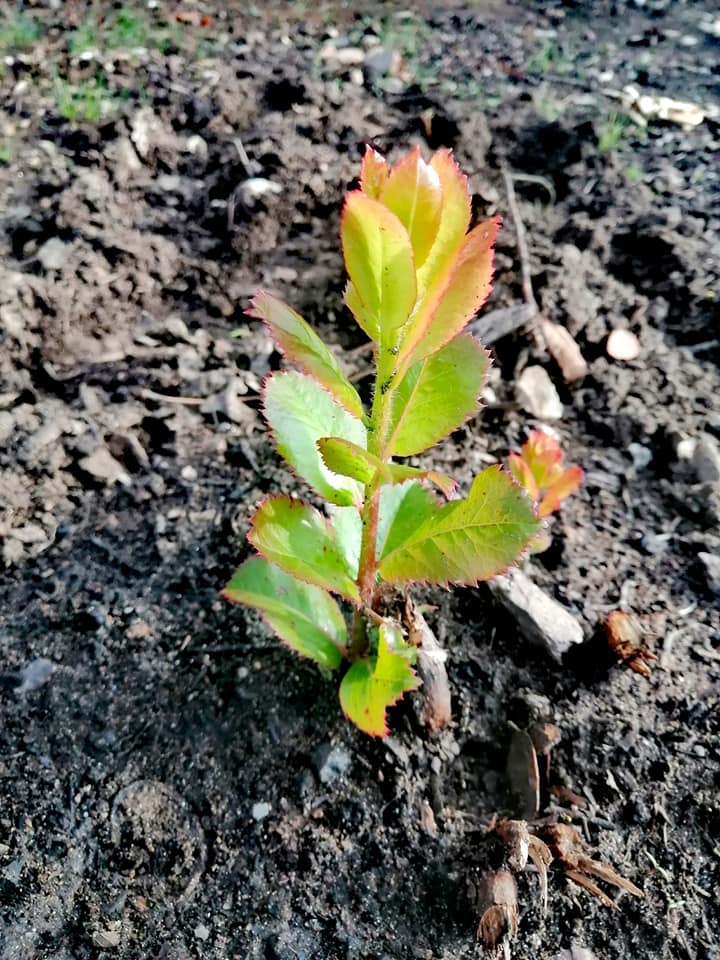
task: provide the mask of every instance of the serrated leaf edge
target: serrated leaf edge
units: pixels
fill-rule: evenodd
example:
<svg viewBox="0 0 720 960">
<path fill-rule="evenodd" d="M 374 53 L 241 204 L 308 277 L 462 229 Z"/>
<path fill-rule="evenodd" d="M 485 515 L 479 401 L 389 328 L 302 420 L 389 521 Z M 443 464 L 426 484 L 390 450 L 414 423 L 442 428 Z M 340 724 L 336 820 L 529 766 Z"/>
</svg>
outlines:
<svg viewBox="0 0 720 960">
<path fill-rule="evenodd" d="M 330 595 L 334 594 L 341 597 L 356 606 L 361 602 L 359 596 L 354 598 L 336 589 L 318 583 L 302 576 L 296 571 L 290 571 L 284 568 L 277 561 L 266 555 L 253 538 L 256 517 L 266 503 L 284 500 L 294 501 L 314 512 L 326 526 L 329 538 L 333 543 L 337 543 L 335 530 L 330 520 L 315 507 L 301 499 L 282 494 L 268 494 L 258 503 L 252 518 L 250 529 L 246 538 L 255 549 L 257 555 L 298 581 L 325 591 Z M 350 582 L 356 582 L 347 569 L 346 574 Z M 338 555 L 344 562 L 344 557 L 338 546 Z"/>
</svg>

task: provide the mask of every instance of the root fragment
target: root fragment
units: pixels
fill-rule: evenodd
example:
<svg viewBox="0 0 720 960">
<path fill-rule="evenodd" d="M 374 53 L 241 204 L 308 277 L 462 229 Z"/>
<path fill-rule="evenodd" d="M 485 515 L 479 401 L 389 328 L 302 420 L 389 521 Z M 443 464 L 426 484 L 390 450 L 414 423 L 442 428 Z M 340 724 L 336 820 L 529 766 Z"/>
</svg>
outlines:
<svg viewBox="0 0 720 960">
<path fill-rule="evenodd" d="M 542 834 L 553 856 L 560 862 L 569 878 L 585 888 L 607 906 L 617 908 L 616 903 L 599 888 L 592 878 L 597 878 L 642 899 L 645 895 L 635 884 L 623 877 L 607 864 L 601 861 L 592 859 L 585 851 L 585 843 L 575 828 L 567 824 L 555 824 L 544 827 Z"/>
<path fill-rule="evenodd" d="M 478 927 L 477 936 L 487 950 L 492 951 L 496 957 L 501 949 L 505 957 L 509 957 L 509 943 L 517 936 L 518 926 L 517 899 L 517 887 L 513 874 L 505 869 L 482 875 L 478 887 L 478 903 L 482 912 Z"/>
</svg>

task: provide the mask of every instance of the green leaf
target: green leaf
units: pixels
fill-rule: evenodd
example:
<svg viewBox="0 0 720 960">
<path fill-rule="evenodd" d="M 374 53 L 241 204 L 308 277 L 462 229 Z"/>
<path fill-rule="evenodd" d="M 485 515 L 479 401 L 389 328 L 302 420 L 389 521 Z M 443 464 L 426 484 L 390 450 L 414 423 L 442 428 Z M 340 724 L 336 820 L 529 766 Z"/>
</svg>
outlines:
<svg viewBox="0 0 720 960">
<path fill-rule="evenodd" d="M 248 539 L 262 555 L 284 571 L 306 582 L 340 594 L 355 602 L 359 601 L 358 589 L 347 567 L 343 553 L 337 548 L 333 529 L 330 524 L 317 510 L 306 504 L 288 497 L 279 496 L 266 499 L 256 511 Z"/>
<path fill-rule="evenodd" d="M 362 402 L 355 389 L 345 377 L 336 359 L 320 338 L 305 320 L 280 299 L 260 290 L 253 298 L 248 315 L 264 320 L 283 353 L 319 382 L 350 412 L 362 420 L 363 414 Z"/>
<path fill-rule="evenodd" d="M 416 689 L 420 683 L 411 666 L 415 651 L 404 643 L 400 629 L 389 623 L 384 623 L 378 629 L 378 650 L 374 659 L 361 660 L 353 663 L 341 682 L 340 691 L 340 704 L 346 716 L 364 732 L 374 736 L 386 736 L 389 732 L 386 720 L 386 709 L 398 701 L 405 692 Z"/>
<path fill-rule="evenodd" d="M 382 462 L 367 451 L 349 441 L 336 437 L 323 437 L 318 440 L 318 447 L 324 463 L 331 470 L 341 475 L 355 479 L 364 484 L 370 484 L 377 470 L 383 468 Z"/>
<path fill-rule="evenodd" d="M 451 477 L 436 471 L 419 469 L 401 464 L 385 463 L 378 457 L 348 441 L 337 438 L 322 438 L 317 442 L 323 459 L 327 467 L 337 473 L 356 479 L 366 485 L 371 483 L 378 474 L 382 483 L 400 484 L 409 479 L 427 480 L 442 490 L 446 497 L 450 497 L 457 484 Z"/>
<path fill-rule="evenodd" d="M 416 294 L 416 284 L 412 245 L 407 231 L 396 215 L 377 200 L 359 191 L 352 191 L 346 198 L 341 221 L 341 238 L 346 267 L 354 292 L 362 304 L 363 315 L 373 326 L 373 336 L 381 345 L 381 364 L 384 353 L 397 345 L 400 332 L 414 306 Z"/>
<path fill-rule="evenodd" d="M 427 480 L 443 492 L 446 498 L 450 498 L 457 486 L 457 482 L 452 478 L 440 472 L 432 470 L 425 470 L 400 464 L 391 463 L 385 465 L 385 474 L 389 483 L 400 484 L 410 479 Z"/>
<path fill-rule="evenodd" d="M 426 581 L 445 585 L 451 582 L 471 584 L 494 577 L 516 561 L 540 528 L 540 524 L 535 518 L 532 504 L 523 491 L 498 467 L 489 467 L 475 478 L 468 498 L 448 503 L 410 532 L 404 541 L 385 551 L 379 570 L 381 577 L 387 581 Z"/>
<path fill-rule="evenodd" d="M 484 382 L 489 364 L 489 355 L 470 334 L 460 334 L 432 356 L 411 367 L 393 395 L 392 415 L 386 448 L 389 455 L 408 456 L 419 453 L 436 443 L 459 426 L 478 409 L 478 398 Z"/>
<path fill-rule="evenodd" d="M 261 557 L 254 557 L 244 562 L 221 593 L 226 599 L 258 609 L 281 640 L 302 656 L 307 657 L 324 666 L 335 669 L 341 664 L 347 642 L 347 633 L 345 621 L 335 600 L 323 590 L 313 585 L 298 581 Z"/>
<path fill-rule="evenodd" d="M 333 526 L 337 545 L 343 554 L 347 568 L 352 578 L 356 581 L 358 574 L 362 533 L 362 522 L 360 513 L 356 507 L 339 507 L 331 504 L 330 509 L 331 522 Z"/>
<path fill-rule="evenodd" d="M 439 176 L 432 166 L 423 160 L 418 145 L 395 164 L 379 195 L 380 201 L 395 213 L 407 230 L 412 244 L 416 269 L 420 268 L 427 258 L 437 235 L 441 219 L 443 192 Z"/>
<path fill-rule="evenodd" d="M 366 445 L 366 431 L 362 422 L 353 416 L 313 379 L 302 374 L 293 371 L 274 374 L 266 380 L 264 391 L 264 412 L 275 439 L 278 451 L 306 482 L 327 501 L 341 505 L 360 504 L 362 497 L 362 488 L 356 481 L 333 473 L 323 463 L 317 444 L 319 438 L 331 435 L 349 440 L 361 447 Z"/>
<path fill-rule="evenodd" d="M 400 545 L 423 523 L 438 513 L 440 506 L 433 495 L 417 481 L 411 481 L 398 486 L 386 486 L 381 489 L 378 526 L 378 533 L 376 545 L 376 557 L 382 558 Z"/>
</svg>

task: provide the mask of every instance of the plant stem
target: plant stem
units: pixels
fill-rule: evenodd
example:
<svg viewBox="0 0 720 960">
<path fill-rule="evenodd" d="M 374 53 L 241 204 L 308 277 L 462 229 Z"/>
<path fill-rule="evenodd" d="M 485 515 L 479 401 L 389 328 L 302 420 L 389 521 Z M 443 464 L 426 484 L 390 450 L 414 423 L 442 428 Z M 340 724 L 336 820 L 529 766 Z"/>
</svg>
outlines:
<svg viewBox="0 0 720 960">
<path fill-rule="evenodd" d="M 373 606 L 377 565 L 376 556 L 376 545 L 379 517 L 380 487 L 375 479 L 366 489 L 366 495 L 362 515 L 362 536 L 358 578 L 358 583 L 362 600 L 369 608 Z"/>
<path fill-rule="evenodd" d="M 374 605 L 377 570 L 376 546 L 377 542 L 380 502 L 380 479 L 377 475 L 365 488 L 365 497 L 362 512 L 362 534 L 358 576 L 358 584 L 362 602 L 366 608 L 372 610 Z M 384 448 L 389 416 L 389 400 L 392 393 L 392 377 L 385 384 L 379 369 L 376 380 L 369 429 L 369 440 L 368 447 L 371 453 L 385 461 Z M 354 615 L 350 655 L 351 659 L 364 655 L 367 648 L 366 624 L 364 615 L 357 609 Z"/>
</svg>

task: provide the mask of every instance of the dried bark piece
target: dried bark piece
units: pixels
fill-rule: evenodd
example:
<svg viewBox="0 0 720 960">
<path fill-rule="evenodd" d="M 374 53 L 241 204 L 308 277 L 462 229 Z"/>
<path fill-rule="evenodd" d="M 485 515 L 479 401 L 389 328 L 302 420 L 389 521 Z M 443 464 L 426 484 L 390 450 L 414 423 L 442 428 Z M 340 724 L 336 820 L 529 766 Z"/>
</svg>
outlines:
<svg viewBox="0 0 720 960">
<path fill-rule="evenodd" d="M 569 331 L 559 324 L 544 320 L 541 324 L 541 331 L 546 343 L 548 350 L 559 366 L 566 382 L 570 382 L 584 378 L 588 371 L 588 365 L 578 345 Z"/>
<path fill-rule="evenodd" d="M 505 957 L 509 958 L 509 942 L 517 936 L 518 926 L 517 899 L 517 887 L 513 874 L 505 869 L 482 875 L 478 885 L 478 905 L 482 911 L 476 935 L 486 949 L 495 951 L 500 947 L 503 951 Z"/>
<path fill-rule="evenodd" d="M 524 869 L 529 858 L 537 870 L 539 879 L 541 900 L 541 909 L 543 916 L 547 914 L 548 890 L 547 869 L 553 858 L 548 846 L 538 837 L 530 833 L 527 822 L 523 820 L 502 820 L 497 823 L 495 831 L 509 849 L 508 864 L 511 869 L 519 871 Z"/>
<path fill-rule="evenodd" d="M 423 700 L 422 721 L 429 731 L 435 732 L 447 726 L 451 719 L 451 698 L 448 678 L 445 666 L 446 655 L 428 624 L 411 599 L 407 598 L 405 605 L 404 621 L 408 631 L 408 643 L 417 648 L 416 668 L 422 682 L 421 693 Z"/>
<path fill-rule="evenodd" d="M 617 904 L 597 886 L 592 877 L 597 878 L 630 893 L 636 897 L 643 898 L 645 894 L 630 881 L 618 874 L 613 868 L 601 861 L 592 859 L 585 851 L 586 846 L 584 840 L 573 826 L 566 824 L 554 824 L 543 827 L 542 834 L 552 854 L 563 866 L 568 877 L 586 889 L 601 900 L 606 906 L 617 909 Z"/>
<path fill-rule="evenodd" d="M 651 676 L 651 667 L 648 665 L 657 659 L 655 655 L 646 648 L 641 625 L 635 617 L 617 609 L 608 615 L 605 626 L 609 645 L 612 651 L 633 671 L 647 678 Z"/>
<path fill-rule="evenodd" d="M 528 732 L 520 729 L 511 723 L 512 732 L 506 765 L 506 770 L 511 792 L 518 802 L 520 814 L 526 819 L 533 819 L 538 813 L 540 802 L 540 777 L 536 750 Z"/>
</svg>

